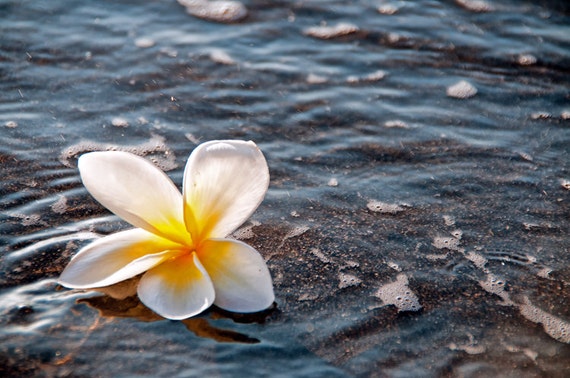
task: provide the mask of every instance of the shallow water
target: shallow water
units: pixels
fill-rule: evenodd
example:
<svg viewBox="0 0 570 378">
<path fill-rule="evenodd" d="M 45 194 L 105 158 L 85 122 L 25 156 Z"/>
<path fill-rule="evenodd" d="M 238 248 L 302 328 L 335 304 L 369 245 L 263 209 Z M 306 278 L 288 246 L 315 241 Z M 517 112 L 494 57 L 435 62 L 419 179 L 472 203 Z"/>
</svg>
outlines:
<svg viewBox="0 0 570 378">
<path fill-rule="evenodd" d="M 246 19 L 226 25 L 189 16 L 178 2 L 0 1 L 0 209 L 0 325 L 0 374 L 10 376 L 391 376 L 486 376 L 529 377 L 570 375 L 570 101 L 570 12 L 564 1 L 507 1 L 481 8 L 477 1 L 319 1 L 309 2 L 242 1 L 249 11 Z M 234 235 L 255 246 L 265 257 L 275 282 L 276 306 L 266 313 L 244 316 L 214 310 L 183 322 L 161 320 L 131 296 L 123 300 L 60 288 L 54 282 L 73 253 L 94 238 L 129 227 L 94 201 L 80 183 L 75 161 L 82 152 L 112 148 L 131 151 L 154 160 L 180 187 L 185 160 L 199 141 L 230 138 L 254 140 L 266 154 L 272 178 L 268 195 L 251 220 Z"/>
</svg>

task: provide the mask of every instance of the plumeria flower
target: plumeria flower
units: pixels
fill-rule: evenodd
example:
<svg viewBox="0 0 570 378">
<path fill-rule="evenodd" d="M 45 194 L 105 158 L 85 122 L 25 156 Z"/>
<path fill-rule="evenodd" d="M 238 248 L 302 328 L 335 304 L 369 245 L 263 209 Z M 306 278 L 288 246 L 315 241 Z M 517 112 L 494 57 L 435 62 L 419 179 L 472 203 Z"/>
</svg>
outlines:
<svg viewBox="0 0 570 378">
<path fill-rule="evenodd" d="M 79 158 L 78 165 L 83 183 L 92 196 L 108 209 L 136 228 L 100 238 L 79 251 L 72 259 L 59 278 L 59 283 L 66 287 L 84 289 L 108 286 L 142 274 L 137 289 L 138 296 L 145 305 L 163 317 L 171 319 L 184 319 L 198 314 L 214 304 L 225 310 L 244 313 L 261 311 L 269 307 L 274 300 L 271 276 L 262 256 L 252 247 L 240 241 L 226 238 L 249 218 L 263 200 L 269 184 L 269 172 L 264 156 L 253 142 L 224 140 L 207 142 L 198 146 L 189 157 L 184 173 L 182 195 L 168 176 L 147 160 L 126 152 L 111 151 L 86 153 Z"/>
</svg>

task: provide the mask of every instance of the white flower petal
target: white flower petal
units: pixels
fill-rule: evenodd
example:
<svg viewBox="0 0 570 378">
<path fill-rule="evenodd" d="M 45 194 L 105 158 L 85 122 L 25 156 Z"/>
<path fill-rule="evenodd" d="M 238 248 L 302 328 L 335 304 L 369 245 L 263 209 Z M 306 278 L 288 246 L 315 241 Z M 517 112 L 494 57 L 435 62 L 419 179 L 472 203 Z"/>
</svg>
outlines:
<svg viewBox="0 0 570 378">
<path fill-rule="evenodd" d="M 240 241 L 225 239 L 209 239 L 202 243 L 198 252 L 198 257 L 213 282 L 216 293 L 215 305 L 230 311 L 247 313 L 260 311 L 270 307 L 274 300 L 274 295 L 272 281 L 269 271 L 262 257 L 255 249 Z"/>
<path fill-rule="evenodd" d="M 135 276 L 149 269 L 170 257 L 180 252 L 176 252 L 183 246 L 140 229 L 132 229 L 107 236 L 97 240 L 86 246 L 75 255 L 61 274 L 59 281 L 61 285 L 71 288 L 93 288 L 111 285 Z"/>
<path fill-rule="evenodd" d="M 159 169 L 146 159 L 126 152 L 112 151 L 105 152 L 95 152 L 84 154 L 79 158 L 78 165 L 83 183 L 93 197 L 112 212 L 133 225 L 180 243 L 191 244 L 190 237 L 184 225 L 182 196 L 171 180 Z"/>
<path fill-rule="evenodd" d="M 138 291 L 138 296 L 143 303 L 158 314 L 169 319 L 184 319 L 198 314 L 205 310 L 213 303 L 215 296 L 214 288 L 207 273 L 194 253 L 183 255 L 166 261 L 145 273 L 139 282 Z"/>
<path fill-rule="evenodd" d="M 195 241 L 216 237 L 225 237 L 247 220 L 263 200 L 269 184 L 269 173 L 266 161 L 261 151 L 253 142 L 224 140 L 209 142 L 199 145 L 192 153 L 185 168 L 183 190 L 185 206 L 184 211 L 186 226 Z"/>
</svg>

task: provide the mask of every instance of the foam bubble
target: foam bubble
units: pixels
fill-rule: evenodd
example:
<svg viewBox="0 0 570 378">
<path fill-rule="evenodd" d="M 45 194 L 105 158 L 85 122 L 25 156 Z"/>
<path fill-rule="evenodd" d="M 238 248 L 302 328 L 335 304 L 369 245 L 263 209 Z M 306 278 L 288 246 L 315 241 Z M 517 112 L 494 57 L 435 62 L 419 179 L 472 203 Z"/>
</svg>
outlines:
<svg viewBox="0 0 570 378">
<path fill-rule="evenodd" d="M 382 300 L 385 305 L 393 305 L 397 307 L 399 312 L 408 311 L 419 311 L 422 307 L 419 302 L 418 297 L 411 290 L 408 286 L 408 278 L 404 273 L 397 275 L 396 281 L 381 286 L 374 295 L 376 297 Z"/>
<path fill-rule="evenodd" d="M 141 116 L 137 118 L 138 123 L 142 125 L 145 125 L 149 123 L 149 121 L 143 116 Z"/>
<path fill-rule="evenodd" d="M 308 226 L 296 226 L 286 234 L 285 239 L 287 239 L 299 236 L 303 234 L 310 229 Z"/>
<path fill-rule="evenodd" d="M 281 242 L 277 248 L 276 247 L 275 251 L 278 251 L 284 246 L 288 239 L 290 239 L 299 236 L 303 234 L 311 228 L 307 226 L 295 226 L 284 236 Z M 266 261 L 270 260 L 277 252 L 273 252 L 273 253 L 266 257 Z"/>
<path fill-rule="evenodd" d="M 409 125 L 405 122 L 401 120 L 389 120 L 391 121 L 386 121 L 384 124 L 385 127 L 390 128 L 409 128 Z"/>
<path fill-rule="evenodd" d="M 246 226 L 242 227 L 234 232 L 232 234 L 233 237 L 239 240 L 243 240 L 250 239 L 254 237 L 255 237 L 255 233 L 253 231 L 253 227 L 257 226 L 256 225 L 256 224 Z"/>
<path fill-rule="evenodd" d="M 428 260 L 433 261 L 447 259 L 448 255 L 449 254 L 428 254 L 425 256 Z"/>
<path fill-rule="evenodd" d="M 446 89 L 447 96 L 460 99 L 466 99 L 475 96 L 477 93 L 477 89 L 470 83 L 464 80 L 462 80 L 451 86 Z"/>
<path fill-rule="evenodd" d="M 359 29 L 356 25 L 348 23 L 340 23 L 334 26 L 325 26 L 327 25 L 312 27 L 305 29 L 304 34 L 315 38 L 324 39 L 329 39 L 343 36 L 355 33 L 359 31 Z"/>
<path fill-rule="evenodd" d="M 527 66 L 536 64 L 537 60 L 537 59 L 534 55 L 528 54 L 518 55 L 517 61 L 520 65 Z"/>
<path fill-rule="evenodd" d="M 64 196 L 60 196 L 60 197 L 51 207 L 52 211 L 59 214 L 62 214 L 66 212 L 68 208 L 67 204 L 67 200 Z"/>
<path fill-rule="evenodd" d="M 64 149 L 59 156 L 59 161 L 64 165 L 68 167 L 73 167 L 72 160 L 85 153 L 95 151 L 124 151 L 148 158 L 160 168 L 165 171 L 168 171 L 177 168 L 174 153 L 166 146 L 164 138 L 157 135 L 153 135 L 148 142 L 145 142 L 138 145 L 124 146 L 87 141 L 80 142 Z"/>
<path fill-rule="evenodd" d="M 447 215 L 443 215 L 444 222 L 446 226 L 451 226 L 455 225 L 455 218 L 453 216 Z"/>
<path fill-rule="evenodd" d="M 298 297 L 298 301 L 311 301 L 315 300 L 319 298 L 318 294 L 310 293 L 303 293 Z"/>
<path fill-rule="evenodd" d="M 486 351 L 486 347 L 479 345 L 457 345 L 453 343 L 451 343 L 448 347 L 452 350 L 460 350 L 465 352 L 468 354 L 475 355 L 483 353 Z"/>
<path fill-rule="evenodd" d="M 460 251 L 461 250 L 460 245 L 460 240 L 454 237 L 435 237 L 432 243 L 432 245 L 438 249 L 447 249 L 456 251 Z"/>
<path fill-rule="evenodd" d="M 8 121 L 4 123 L 4 126 L 10 128 L 16 128 L 18 126 L 17 122 L 13 121 Z"/>
<path fill-rule="evenodd" d="M 399 205 L 387 203 L 375 200 L 372 200 L 368 202 L 367 207 L 369 210 L 375 212 L 391 214 L 395 214 L 399 212 L 404 211 L 404 208 Z"/>
<path fill-rule="evenodd" d="M 234 59 L 226 52 L 222 50 L 218 49 L 217 49 L 210 51 L 210 58 L 213 62 L 226 65 L 233 65 L 236 63 Z"/>
<path fill-rule="evenodd" d="M 40 225 L 47 226 L 48 224 L 42 220 L 40 215 L 38 214 L 29 214 L 13 213 L 9 215 L 11 216 L 20 219 L 23 226 L 31 226 Z"/>
<path fill-rule="evenodd" d="M 384 4 L 377 7 L 377 12 L 384 15 L 392 15 L 396 13 L 399 9 L 396 6 L 388 4 Z"/>
<path fill-rule="evenodd" d="M 347 77 L 346 81 L 351 84 L 353 84 L 361 82 L 373 82 L 381 80 L 386 76 L 386 72 L 382 70 L 379 70 L 364 76 L 356 76 L 352 75 Z"/>
<path fill-rule="evenodd" d="M 524 152 L 520 151 L 522 152 L 518 152 L 518 155 L 522 158 L 527 161 L 531 161 L 532 162 L 534 160 L 532 156 L 528 153 Z"/>
<path fill-rule="evenodd" d="M 471 251 L 464 256 L 470 261 L 478 268 L 482 270 L 486 270 L 486 268 L 485 267 L 488 261 L 486 258 L 479 254 Z"/>
<path fill-rule="evenodd" d="M 452 236 L 458 240 L 462 240 L 461 239 L 463 235 L 463 231 L 459 229 L 455 230 L 454 229 L 451 233 Z"/>
<path fill-rule="evenodd" d="M 570 180 L 565 179 L 561 179 L 560 182 L 560 184 L 564 189 L 569 190 L 570 190 Z"/>
<path fill-rule="evenodd" d="M 140 48 L 149 48 L 155 45 L 155 41 L 149 38 L 142 37 L 135 40 L 135 46 L 139 47 Z"/>
<path fill-rule="evenodd" d="M 322 84 L 327 82 L 328 80 L 326 77 L 310 73 L 307 77 L 306 79 L 307 83 L 312 84 Z"/>
<path fill-rule="evenodd" d="M 503 301 L 503 305 L 512 305 L 515 303 L 511 301 L 509 294 L 505 291 L 505 287 L 506 283 L 503 279 L 491 273 L 488 273 L 485 281 L 479 281 L 480 286 L 489 293 L 494 294 L 500 297 Z"/>
<path fill-rule="evenodd" d="M 402 270 L 400 266 L 397 263 L 389 261 L 388 260 L 387 264 L 390 268 L 395 270 L 399 272 L 403 271 Z"/>
<path fill-rule="evenodd" d="M 125 118 L 119 117 L 114 117 L 111 122 L 112 126 L 117 127 L 125 128 L 129 126 L 129 122 Z"/>
<path fill-rule="evenodd" d="M 327 185 L 330 187 L 337 187 L 338 185 L 338 180 L 336 178 L 332 178 L 328 181 Z"/>
<path fill-rule="evenodd" d="M 339 282 L 338 286 L 340 290 L 341 289 L 342 289 L 353 286 L 357 286 L 361 284 L 362 280 L 354 275 L 342 272 L 339 272 L 338 276 Z"/>
<path fill-rule="evenodd" d="M 469 342 L 464 344 L 460 344 L 452 343 L 447 346 L 451 350 L 458 350 L 466 352 L 468 354 L 472 354 L 472 355 L 484 353 L 487 349 L 485 347 L 481 345 L 477 345 L 477 343 L 474 338 L 472 334 L 468 334 Z"/>
<path fill-rule="evenodd" d="M 548 112 L 539 111 L 531 114 L 531 119 L 536 120 L 541 120 L 548 119 L 552 118 L 552 114 Z"/>
<path fill-rule="evenodd" d="M 488 2 L 481 0 L 456 0 L 456 3 L 462 7 L 470 11 L 479 13 L 493 11 L 494 9 Z"/>
<path fill-rule="evenodd" d="M 186 133 L 185 136 L 188 140 L 195 144 L 199 144 L 200 142 L 200 138 L 198 138 L 191 133 Z"/>
<path fill-rule="evenodd" d="M 524 303 L 518 306 L 522 315 L 527 319 L 535 323 L 541 323 L 546 333 L 550 335 L 553 338 L 564 343 L 570 343 L 570 323 L 551 314 L 546 312 L 535 306 L 529 301 L 528 297 L 524 297 Z"/>
<path fill-rule="evenodd" d="M 186 8 L 186 12 L 191 15 L 205 20 L 226 23 L 231 23 L 243 20 L 248 14 L 247 8 L 240 2 L 236 1 L 232 1 L 218 0 L 214 1 L 202 0 L 178 0 L 178 3 Z"/>
</svg>

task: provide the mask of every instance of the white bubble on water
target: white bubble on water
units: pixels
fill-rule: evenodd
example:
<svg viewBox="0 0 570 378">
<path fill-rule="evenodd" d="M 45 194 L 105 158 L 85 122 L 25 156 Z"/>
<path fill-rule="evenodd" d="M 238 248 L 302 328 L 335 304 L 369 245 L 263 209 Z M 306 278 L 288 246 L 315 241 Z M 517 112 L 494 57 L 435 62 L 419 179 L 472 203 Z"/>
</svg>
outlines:
<svg viewBox="0 0 570 378">
<path fill-rule="evenodd" d="M 388 42 L 394 44 L 398 43 L 403 38 L 400 34 L 393 32 L 389 32 L 386 37 Z"/>
<path fill-rule="evenodd" d="M 553 270 L 551 268 L 547 267 L 543 267 L 543 268 L 539 270 L 536 274 L 538 276 L 543 278 L 550 279 L 550 274 L 551 274 Z"/>
<path fill-rule="evenodd" d="M 195 144 L 200 144 L 200 138 L 196 137 L 194 134 L 190 133 L 187 133 L 183 135 L 187 138 L 186 139 Z"/>
<path fill-rule="evenodd" d="M 395 204 L 387 203 L 381 201 L 375 200 L 370 200 L 367 205 L 367 207 L 370 211 L 382 213 L 393 214 L 400 213 L 398 212 L 404 211 L 404 208 L 399 205 Z"/>
<path fill-rule="evenodd" d="M 149 121 L 143 116 L 141 116 L 137 118 L 138 123 L 142 125 L 145 125 L 149 123 Z"/>
<path fill-rule="evenodd" d="M 377 81 L 381 80 L 386 77 L 386 72 L 383 70 L 378 70 L 376 71 L 371 73 L 363 77 L 364 80 L 370 82 Z"/>
<path fill-rule="evenodd" d="M 319 298 L 318 294 L 312 293 L 303 293 L 298 297 L 298 301 L 313 301 Z"/>
<path fill-rule="evenodd" d="M 561 179 L 560 182 L 561 187 L 567 190 L 570 190 L 570 180 L 566 179 Z"/>
<path fill-rule="evenodd" d="M 362 280 L 354 275 L 342 272 L 339 272 L 338 275 L 339 283 L 337 288 L 342 289 L 353 286 L 357 286 L 361 284 Z"/>
<path fill-rule="evenodd" d="M 515 345 L 514 345 L 503 343 L 504 346 L 506 350 L 512 353 L 522 353 L 534 362 L 536 362 L 537 356 L 538 358 L 538 353 L 528 348 L 521 348 Z"/>
<path fill-rule="evenodd" d="M 440 249 L 447 249 L 455 251 L 461 251 L 460 244 L 460 240 L 454 237 L 435 237 L 433 240 L 432 244 L 435 248 Z"/>
<path fill-rule="evenodd" d="M 488 261 L 485 257 L 479 254 L 472 251 L 469 251 L 465 256 L 468 260 L 472 262 L 476 267 L 484 271 L 486 271 L 485 267 Z"/>
<path fill-rule="evenodd" d="M 232 237 L 239 240 L 243 240 L 250 239 L 254 237 L 255 237 L 255 233 L 253 232 L 253 228 L 260 225 L 262 223 L 253 221 L 252 220 L 251 224 L 242 227 L 232 233 Z"/>
<path fill-rule="evenodd" d="M 387 264 L 390 268 L 396 271 L 400 272 L 402 271 L 401 267 L 397 263 L 390 261 L 388 261 Z"/>
<path fill-rule="evenodd" d="M 531 114 L 530 117 L 533 120 L 541 120 L 550 119 L 552 118 L 552 114 L 548 112 L 542 111 L 538 111 Z"/>
<path fill-rule="evenodd" d="M 85 153 L 95 151 L 123 151 L 132 153 L 139 156 L 147 157 L 160 168 L 164 171 L 168 171 L 176 168 L 177 166 L 174 153 L 167 146 L 163 137 L 154 134 L 149 141 L 137 145 L 125 146 L 88 141 L 80 142 L 64 149 L 59 156 L 59 161 L 64 165 L 68 167 L 73 167 L 72 160 Z"/>
<path fill-rule="evenodd" d="M 532 156 L 528 153 L 520 151 L 519 153 L 518 151 L 518 155 L 522 158 L 527 161 L 531 161 L 532 162 L 534 160 Z"/>
<path fill-rule="evenodd" d="M 358 83 L 360 80 L 358 76 L 353 75 L 346 77 L 346 82 L 351 84 Z"/>
<path fill-rule="evenodd" d="M 47 226 L 48 224 L 42 220 L 40 215 L 38 214 L 29 214 L 13 213 L 9 215 L 15 218 L 17 218 L 21 220 L 21 225 L 28 227 L 29 226 L 33 226 L 40 225 Z"/>
<path fill-rule="evenodd" d="M 18 125 L 16 121 L 8 121 L 4 123 L 4 126 L 10 128 L 16 128 Z"/>
<path fill-rule="evenodd" d="M 463 231 L 459 229 L 458 229 L 451 231 L 451 235 L 457 239 L 457 240 L 461 240 L 461 239 L 463 235 Z"/>
<path fill-rule="evenodd" d="M 312 84 L 322 84 L 327 82 L 328 81 L 327 77 L 310 73 L 307 77 L 306 79 L 307 83 Z"/>
<path fill-rule="evenodd" d="M 456 222 L 454 217 L 449 215 L 443 215 L 444 222 L 446 226 L 451 226 L 455 225 L 455 221 Z"/>
<path fill-rule="evenodd" d="M 466 352 L 468 354 L 474 355 L 483 353 L 487 350 L 483 345 L 478 345 L 474 338 L 472 334 L 467 334 L 469 341 L 468 343 L 457 344 L 455 343 L 450 343 L 447 347 L 451 350 L 458 350 Z"/>
<path fill-rule="evenodd" d="M 431 261 L 443 260 L 448 258 L 448 254 L 428 254 L 424 256 L 426 257 L 425 258 Z"/>
<path fill-rule="evenodd" d="M 330 187 L 337 187 L 338 185 L 338 180 L 336 178 L 332 178 L 328 181 L 327 185 Z"/>
<path fill-rule="evenodd" d="M 65 196 L 60 196 L 58 200 L 51 206 L 52 211 L 59 214 L 62 214 L 66 212 L 68 208 L 67 204 L 67 200 Z"/>
<path fill-rule="evenodd" d="M 287 239 L 299 236 L 303 234 L 311 228 L 307 226 L 296 226 L 286 234 L 285 239 Z"/>
<path fill-rule="evenodd" d="M 321 25 L 321 26 L 312 27 L 305 29 L 304 34 L 315 38 L 324 39 L 329 39 L 347 35 L 355 33 L 359 31 L 359 29 L 356 25 L 349 23 L 340 23 L 334 26 Z"/>
<path fill-rule="evenodd" d="M 396 13 L 399 9 L 399 8 L 393 5 L 389 4 L 383 4 L 377 7 L 377 12 L 384 15 L 392 15 Z"/>
<path fill-rule="evenodd" d="M 542 324 L 545 332 L 553 338 L 564 343 L 570 343 L 570 323 L 547 312 L 533 305 L 527 297 L 524 297 L 524 303 L 519 305 L 519 309 L 522 315 L 531 322 Z"/>
<path fill-rule="evenodd" d="M 408 286 L 409 281 L 407 276 L 402 273 L 397 276 L 396 281 L 384 285 L 379 288 L 374 295 L 376 297 L 382 300 L 385 305 L 392 305 L 396 306 L 399 312 L 408 311 L 418 311 L 422 308 L 416 295 Z"/>
<path fill-rule="evenodd" d="M 178 51 L 175 49 L 171 47 L 164 47 L 160 49 L 160 53 L 161 53 L 171 58 L 176 58 L 178 55 Z"/>
<path fill-rule="evenodd" d="M 125 128 L 129 126 L 129 122 L 125 118 L 119 117 L 114 117 L 111 122 L 112 126 L 117 127 Z"/>
<path fill-rule="evenodd" d="M 135 46 L 139 47 L 140 48 L 149 48 L 155 45 L 155 41 L 153 39 L 144 37 L 142 37 L 135 40 Z"/>
<path fill-rule="evenodd" d="M 200 0 L 177 0 L 179 4 L 185 7 L 188 14 L 205 20 L 224 23 L 231 23 L 243 20 L 248 14 L 247 8 L 240 2 L 236 1 L 214 0 L 216 1 Z"/>
<path fill-rule="evenodd" d="M 373 82 L 381 80 L 386 76 L 386 72 L 382 70 L 379 70 L 364 76 L 360 76 L 352 75 L 347 77 L 346 80 L 347 83 L 354 84 L 361 82 Z"/>
<path fill-rule="evenodd" d="M 509 294 L 505 291 L 505 287 L 506 283 L 505 280 L 491 273 L 486 275 L 486 281 L 479 281 L 480 286 L 489 293 L 499 296 L 503 300 L 503 304 L 508 306 L 515 304 L 511 300 Z"/>
<path fill-rule="evenodd" d="M 236 64 L 236 62 L 228 53 L 223 50 L 219 49 L 215 49 L 211 51 L 209 55 L 211 60 L 216 63 L 227 65 L 232 65 Z"/>
<path fill-rule="evenodd" d="M 520 65 L 527 66 L 536 64 L 537 60 L 537 59 L 534 55 L 530 54 L 522 54 L 517 57 L 517 61 Z"/>
<path fill-rule="evenodd" d="M 472 97 L 476 95 L 478 91 L 472 84 L 464 80 L 462 80 L 447 88 L 446 92 L 449 97 L 460 99 L 466 99 Z"/>
<path fill-rule="evenodd" d="M 384 126 L 388 128 L 402 128 L 404 129 L 409 128 L 409 125 L 405 122 L 401 120 L 389 120 L 384 123 Z"/>
<path fill-rule="evenodd" d="M 486 1 L 480 0 L 455 0 L 457 4 L 466 9 L 470 11 L 480 13 L 493 11 L 494 9 L 491 5 L 491 4 Z"/>
</svg>

